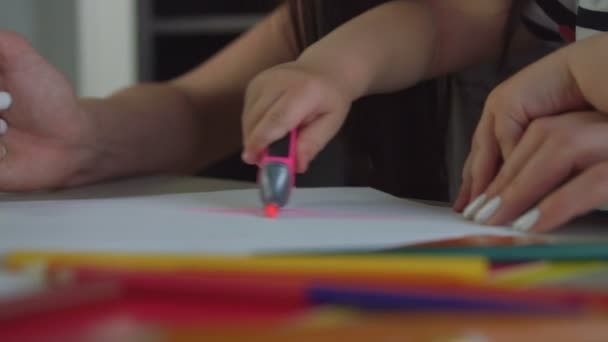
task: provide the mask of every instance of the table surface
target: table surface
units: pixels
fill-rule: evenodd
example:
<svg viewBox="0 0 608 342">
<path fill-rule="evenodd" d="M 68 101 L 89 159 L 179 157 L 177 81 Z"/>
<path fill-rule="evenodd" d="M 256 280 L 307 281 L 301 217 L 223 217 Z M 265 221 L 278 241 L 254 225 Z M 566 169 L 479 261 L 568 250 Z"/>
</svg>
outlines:
<svg viewBox="0 0 608 342">
<path fill-rule="evenodd" d="M 147 177 L 124 179 L 106 182 L 90 185 L 60 190 L 28 193 L 0 193 L 0 201 L 39 200 L 45 200 L 101 198 L 114 198 L 138 196 L 200 192 L 246 189 L 255 187 L 256 183 L 195 177 L 185 177 L 158 176 L 154 177 Z"/>
</svg>

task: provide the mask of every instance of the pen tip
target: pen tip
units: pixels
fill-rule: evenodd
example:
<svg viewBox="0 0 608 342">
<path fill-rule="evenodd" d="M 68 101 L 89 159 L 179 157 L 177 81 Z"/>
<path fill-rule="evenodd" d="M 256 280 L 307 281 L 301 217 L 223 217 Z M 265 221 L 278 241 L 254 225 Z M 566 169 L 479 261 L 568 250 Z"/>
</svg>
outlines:
<svg viewBox="0 0 608 342">
<path fill-rule="evenodd" d="M 264 210 L 266 215 L 266 217 L 274 219 L 275 218 L 278 216 L 279 208 L 277 205 L 273 204 L 269 204 L 267 205 L 266 205 Z"/>
</svg>

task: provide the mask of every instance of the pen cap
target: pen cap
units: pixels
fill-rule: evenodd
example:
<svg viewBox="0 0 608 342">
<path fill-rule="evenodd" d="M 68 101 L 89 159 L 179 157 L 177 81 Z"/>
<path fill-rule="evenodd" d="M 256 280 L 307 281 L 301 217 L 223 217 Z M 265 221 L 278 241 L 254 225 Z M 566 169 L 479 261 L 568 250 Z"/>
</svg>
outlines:
<svg viewBox="0 0 608 342">
<path fill-rule="evenodd" d="M 274 204 L 280 207 L 284 207 L 287 203 L 289 198 L 292 182 L 293 182 L 289 166 L 284 163 L 278 162 L 270 162 L 265 164 L 263 168 L 260 170 L 259 179 L 260 193 L 263 204 Z"/>
</svg>

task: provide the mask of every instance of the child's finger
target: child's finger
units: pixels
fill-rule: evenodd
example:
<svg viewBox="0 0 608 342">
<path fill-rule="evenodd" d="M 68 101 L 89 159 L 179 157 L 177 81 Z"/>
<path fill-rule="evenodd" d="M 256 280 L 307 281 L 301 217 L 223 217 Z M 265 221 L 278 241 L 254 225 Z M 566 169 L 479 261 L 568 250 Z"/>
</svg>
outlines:
<svg viewBox="0 0 608 342">
<path fill-rule="evenodd" d="M 284 93 L 283 91 L 271 91 L 260 97 L 255 102 L 251 101 L 251 104 L 246 105 L 243 114 L 242 120 L 243 140 L 244 142 L 248 141 L 250 135 L 252 131 L 263 117 L 264 114 L 275 104 L 278 102 Z"/>
<path fill-rule="evenodd" d="M 338 112 L 323 114 L 305 126 L 300 129 L 298 137 L 297 156 L 297 171 L 301 173 L 306 172 L 310 163 L 337 133 L 344 122 L 348 109 L 343 109 Z"/>
<path fill-rule="evenodd" d="M 268 108 L 273 105 L 275 101 L 271 101 L 272 97 L 266 96 L 262 99 L 260 99 L 256 102 L 252 102 L 251 107 L 245 107 L 242 116 L 242 140 L 245 147 L 245 141 L 248 141 L 255 124 L 259 121 Z M 251 165 L 258 163 L 259 155 L 251 154 L 244 146 L 241 156 L 242 161 Z"/>
<path fill-rule="evenodd" d="M 259 156 L 270 144 L 284 136 L 291 130 L 300 125 L 305 119 L 308 116 L 314 115 L 314 99 L 304 93 L 297 91 L 288 91 L 264 113 L 258 123 L 252 130 L 245 142 L 245 147 L 243 155 L 247 162 L 251 163 L 255 156 Z"/>
<path fill-rule="evenodd" d="M 594 166 L 582 173 L 566 184 L 545 198 L 538 207 L 532 209 L 517 219 L 513 225 L 513 229 L 523 231 L 546 232 L 559 226 L 576 217 L 595 209 L 608 202 L 608 162 L 604 162 Z"/>
</svg>

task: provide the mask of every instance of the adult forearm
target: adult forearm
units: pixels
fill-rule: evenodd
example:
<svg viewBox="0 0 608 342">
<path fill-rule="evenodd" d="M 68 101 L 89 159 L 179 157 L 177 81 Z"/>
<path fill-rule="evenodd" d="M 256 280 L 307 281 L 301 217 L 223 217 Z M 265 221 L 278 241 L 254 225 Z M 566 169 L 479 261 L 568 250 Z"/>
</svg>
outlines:
<svg viewBox="0 0 608 342">
<path fill-rule="evenodd" d="M 189 174 L 237 150 L 239 143 L 239 120 L 240 104 L 235 100 L 208 99 L 205 113 L 200 113 L 189 97 L 180 88 L 169 83 L 139 85 L 125 89 L 106 99 L 82 99 L 81 104 L 91 117 L 94 129 L 95 149 L 94 157 L 74 183 L 86 183 L 123 176 L 158 173 Z"/>
<path fill-rule="evenodd" d="M 93 145 L 97 150 L 89 167 L 77 181 L 82 183 L 126 175 L 158 173 L 191 173 L 241 149 L 241 116 L 244 92 L 250 80 L 263 69 L 295 59 L 296 54 L 294 32 L 287 7 L 281 5 L 276 11 L 212 58 L 186 74 L 166 83 L 138 85 L 124 90 L 106 99 L 84 99 L 81 103 L 93 119 L 94 134 L 97 141 Z"/>
</svg>

